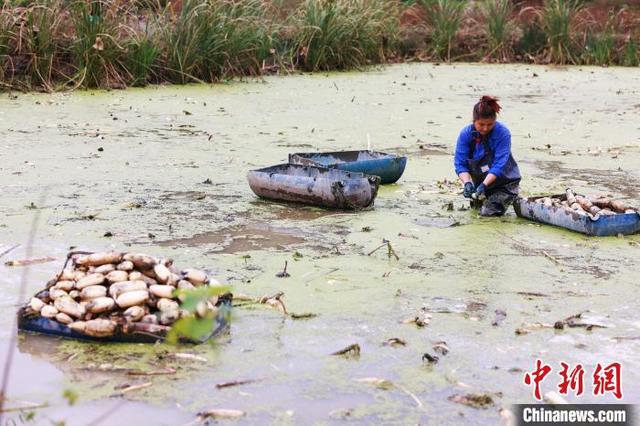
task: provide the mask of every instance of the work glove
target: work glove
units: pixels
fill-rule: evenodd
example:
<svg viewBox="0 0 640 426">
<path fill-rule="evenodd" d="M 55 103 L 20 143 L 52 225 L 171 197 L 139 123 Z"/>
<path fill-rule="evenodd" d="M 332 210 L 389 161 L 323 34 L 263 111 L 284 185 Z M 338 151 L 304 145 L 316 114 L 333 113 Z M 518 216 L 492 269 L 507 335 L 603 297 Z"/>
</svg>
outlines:
<svg viewBox="0 0 640 426">
<path fill-rule="evenodd" d="M 482 200 L 487 197 L 486 196 L 485 191 L 486 191 L 486 187 L 483 182 L 475 188 L 475 192 L 472 194 L 472 198 L 476 200 Z"/>
<path fill-rule="evenodd" d="M 472 182 L 468 182 L 464 184 L 463 196 L 466 198 L 471 198 L 475 188 L 474 189 L 474 185 Z"/>
</svg>

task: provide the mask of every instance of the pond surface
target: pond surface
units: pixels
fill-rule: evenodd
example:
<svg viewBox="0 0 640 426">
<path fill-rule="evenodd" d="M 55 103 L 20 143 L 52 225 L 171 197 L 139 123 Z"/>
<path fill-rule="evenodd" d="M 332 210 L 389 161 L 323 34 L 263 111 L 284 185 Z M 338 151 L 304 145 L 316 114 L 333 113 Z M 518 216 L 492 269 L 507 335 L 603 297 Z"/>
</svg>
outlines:
<svg viewBox="0 0 640 426">
<path fill-rule="evenodd" d="M 60 268 L 70 247 L 95 251 L 112 248 L 172 257 L 180 267 L 202 267 L 237 292 L 255 297 L 284 292 L 283 300 L 291 314 L 316 314 L 303 320 L 285 316 L 267 306 L 236 307 L 230 333 L 213 344 L 196 347 L 88 344 L 20 334 L 10 375 L 6 408 L 48 404 L 34 410 L 36 422 L 64 421 L 68 424 L 184 424 L 196 420 L 196 413 L 220 407 L 245 411 L 240 424 L 412 424 L 498 424 L 501 409 L 533 401 L 533 389 L 522 380 L 540 358 L 554 370 L 542 384 L 542 392 L 558 391 L 560 362 L 585 365 L 585 394 L 577 399 L 572 392 L 566 400 L 582 402 L 619 402 L 610 394 L 593 396 L 591 375 L 597 364 L 622 363 L 623 403 L 640 403 L 639 236 L 592 238 L 516 218 L 512 210 L 504 218 L 481 218 L 465 207 L 451 164 L 457 132 L 468 122 L 474 102 L 485 92 L 501 97 L 504 110 L 500 118 L 512 131 L 514 153 L 523 174 L 522 193 L 532 195 L 561 192 L 568 187 L 586 194 L 605 193 L 639 206 L 640 178 L 640 74 L 634 69 L 614 68 L 420 64 L 392 66 L 363 73 L 299 75 L 213 86 L 159 87 L 123 91 L 4 95 L 0 101 L 0 254 L 19 244 L 0 259 L 0 346 L 5 360 L 18 304 L 27 300 Z M 406 172 L 397 184 L 381 187 L 373 210 L 350 214 L 258 200 L 246 184 L 246 171 L 285 162 L 290 152 L 366 149 L 369 142 L 373 149 L 409 156 Z M 477 409 L 450 400 L 454 395 L 487 394 L 493 402 Z M 580 312 L 584 323 L 604 327 L 542 328 Z M 47 257 L 57 259 L 28 268 L 3 266 L 6 260 Z M 130 376 L 126 370 L 153 371 L 174 368 L 174 375 Z M 356 342 L 361 348 L 359 357 L 330 356 Z M 146 386 L 118 397 L 118 387 L 139 384 Z M 387 238 L 400 259 L 390 258 L 382 240 Z M 404 321 L 417 316 L 428 320 L 424 328 Z M 249 379 L 247 384 L 218 388 L 218 383 Z M 67 390 L 79 397 L 72 407 L 62 395 Z M 38 223 L 31 249 L 28 240 L 34 217 Z M 277 278 L 286 260 L 291 278 Z M 175 352 L 197 355 L 193 360 L 171 357 Z M 422 359 L 425 353 L 440 357 L 436 364 Z M 18 301 L 23 273 L 27 293 Z M 389 380 L 394 386 L 377 385 L 371 378 Z M 19 411 L 4 414 L 19 423 Z"/>
</svg>

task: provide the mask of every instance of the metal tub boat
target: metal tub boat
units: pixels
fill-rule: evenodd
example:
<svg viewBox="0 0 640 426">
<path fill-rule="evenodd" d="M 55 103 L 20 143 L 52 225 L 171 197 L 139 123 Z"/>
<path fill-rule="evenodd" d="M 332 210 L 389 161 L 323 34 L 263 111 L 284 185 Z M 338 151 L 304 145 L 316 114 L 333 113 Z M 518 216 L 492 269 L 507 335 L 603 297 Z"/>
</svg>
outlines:
<svg viewBox="0 0 640 426">
<path fill-rule="evenodd" d="M 346 209 L 363 209 L 373 205 L 379 186 L 380 178 L 376 176 L 369 176 L 359 173 L 310 165 L 288 164 L 282 164 L 274 166 L 251 171 L 247 175 L 248 182 L 253 192 L 260 197 L 273 200 L 303 203 L 327 208 Z"/>
<path fill-rule="evenodd" d="M 626 235 L 633 234 L 640 232 L 640 215 L 638 212 L 630 213 L 621 213 L 614 215 L 590 217 L 586 215 L 581 215 L 561 207 L 551 206 L 551 207 L 535 202 L 536 199 L 547 197 L 551 197 L 558 198 L 562 200 L 566 200 L 566 195 L 541 196 L 526 198 L 518 198 L 514 203 L 514 209 L 517 215 L 520 217 L 543 223 L 557 226 L 592 236 L 614 236 L 620 234 Z"/>
<path fill-rule="evenodd" d="M 361 151 L 347 151 L 316 153 L 297 153 L 289 155 L 289 163 L 313 165 L 339 169 L 353 172 L 357 172 L 380 177 L 382 185 L 396 182 L 402 175 L 406 166 L 407 161 L 407 157 L 373 151 L 363 150 Z"/>
</svg>

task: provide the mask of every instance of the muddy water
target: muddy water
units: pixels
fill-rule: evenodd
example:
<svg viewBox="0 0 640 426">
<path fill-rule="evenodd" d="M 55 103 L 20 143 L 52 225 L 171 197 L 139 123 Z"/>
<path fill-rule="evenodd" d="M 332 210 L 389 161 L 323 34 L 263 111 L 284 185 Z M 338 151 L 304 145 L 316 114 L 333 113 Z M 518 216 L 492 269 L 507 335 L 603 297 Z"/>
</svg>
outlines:
<svg viewBox="0 0 640 426">
<path fill-rule="evenodd" d="M 35 409 L 35 421 L 63 420 L 70 424 L 86 424 L 102 417 L 101 425 L 133 420 L 139 424 L 182 424 L 195 419 L 195 414 L 214 407 L 247 411 L 239 423 L 432 423 L 497 424 L 501 407 L 533 400 L 532 389 L 522 383 L 538 357 L 555 369 L 542 385 L 543 392 L 557 390 L 559 362 L 582 363 L 587 371 L 582 402 L 613 402 L 613 395 L 591 396 L 591 375 L 597 363 L 621 362 L 625 403 L 637 403 L 640 392 L 640 322 L 637 315 L 639 237 L 593 239 L 508 216 L 484 220 L 465 208 L 450 163 L 457 132 L 468 120 L 472 104 L 484 92 L 501 96 L 505 110 L 500 118 L 512 128 L 514 152 L 525 178 L 521 188 L 525 194 L 556 193 L 569 186 L 580 192 L 609 194 L 639 204 L 640 128 L 638 124 L 640 75 L 634 69 L 467 65 L 397 65 L 365 73 L 295 76 L 214 86 L 162 87 L 139 90 L 3 97 L 0 101 L 0 182 L 0 253 L 20 243 L 1 260 L 54 256 L 58 260 L 25 268 L 0 266 L 0 334 L 3 356 L 7 353 L 22 273 L 27 272 L 27 296 L 35 292 L 61 266 L 68 247 L 96 250 L 116 248 L 173 257 L 178 265 L 203 267 L 238 292 L 257 297 L 282 291 L 290 313 L 317 315 L 307 319 L 286 318 L 269 308 L 250 306 L 236 308 L 230 335 L 212 345 L 188 347 L 83 344 L 27 335 L 19 338 L 10 377 L 8 407 L 47 403 L 50 407 Z M 373 210 L 352 214 L 264 202 L 252 195 L 245 178 L 247 170 L 284 162 L 290 152 L 366 148 L 369 140 L 373 148 L 409 155 L 408 168 L 399 183 L 381 188 Z M 606 328 L 533 329 L 535 323 L 550 324 L 583 311 L 584 320 Z M 494 404 L 480 410 L 452 402 L 449 396 L 489 393 Z M 451 350 L 434 365 L 421 360 L 441 340 Z M 355 342 L 361 346 L 359 358 L 329 355 Z M 127 370 L 149 371 L 174 367 L 175 375 L 129 376 Z M 389 380 L 397 386 L 385 390 L 359 379 L 372 377 Z M 423 328 L 402 321 L 429 312 L 431 322 Z M 35 214 L 39 219 L 31 253 L 27 251 L 28 232 Z M 147 383 L 148 387 L 117 396 L 119 386 Z M 255 382 L 218 389 L 215 384 L 246 378 Z M 400 259 L 389 258 L 386 248 L 376 250 L 387 238 Z M 199 355 L 197 361 L 171 358 L 174 351 Z M 62 395 L 67 389 L 80 396 L 72 407 Z M 286 260 L 291 278 L 275 278 Z M 391 338 L 401 338 L 407 345 L 384 345 Z M 497 309 L 507 316 L 493 327 Z M 529 334 L 515 335 L 518 328 L 531 328 Z"/>
</svg>

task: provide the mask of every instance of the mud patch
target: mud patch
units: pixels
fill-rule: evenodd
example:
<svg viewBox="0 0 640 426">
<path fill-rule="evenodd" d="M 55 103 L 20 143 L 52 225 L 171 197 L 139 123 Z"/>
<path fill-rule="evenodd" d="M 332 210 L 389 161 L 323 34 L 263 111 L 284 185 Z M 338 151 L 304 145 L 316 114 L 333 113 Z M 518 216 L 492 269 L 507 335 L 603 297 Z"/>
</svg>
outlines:
<svg viewBox="0 0 640 426">
<path fill-rule="evenodd" d="M 630 172 L 619 169 L 606 170 L 588 169 L 574 169 L 564 166 L 562 162 L 558 161 L 536 161 L 534 164 L 548 177 L 552 176 L 564 181 L 579 180 L 595 186 L 595 188 L 601 187 L 605 187 L 613 193 L 620 193 L 629 198 L 637 198 L 640 194 L 640 180 L 631 178 Z"/>
<path fill-rule="evenodd" d="M 207 198 L 212 199 L 235 199 L 242 198 L 242 195 L 228 194 L 211 194 L 206 192 L 200 191 L 173 191 L 169 192 L 166 192 L 158 197 L 162 200 L 185 201 L 192 201 L 203 200 Z"/>
<path fill-rule="evenodd" d="M 384 150 L 389 153 L 414 157 L 435 156 L 447 156 L 452 155 L 451 147 L 444 144 L 434 143 L 428 143 L 418 140 L 417 142 L 409 147 L 397 147 Z"/>
<path fill-rule="evenodd" d="M 272 226 L 265 224 L 249 224 L 251 225 L 229 227 L 220 230 L 197 234 L 191 237 L 162 241 L 157 244 L 166 247 L 191 247 L 209 245 L 219 246 L 211 252 L 229 254 L 241 252 L 270 249 L 283 249 L 294 245 L 298 245 L 306 242 L 305 236 L 310 234 L 298 228 Z"/>
<path fill-rule="evenodd" d="M 278 204 L 262 201 L 256 201 L 251 203 L 254 207 L 259 208 L 259 214 L 255 214 L 260 216 L 261 219 L 270 218 L 281 220 L 303 220 L 301 221 L 313 220 L 325 217 L 339 215 L 354 215 L 357 213 L 349 213 L 339 212 L 332 210 L 323 209 L 298 205 Z"/>
<path fill-rule="evenodd" d="M 448 217 L 428 217 L 418 218 L 414 220 L 414 223 L 421 226 L 443 228 L 447 228 L 451 227 L 460 226 L 461 222 L 450 216 Z"/>
</svg>

